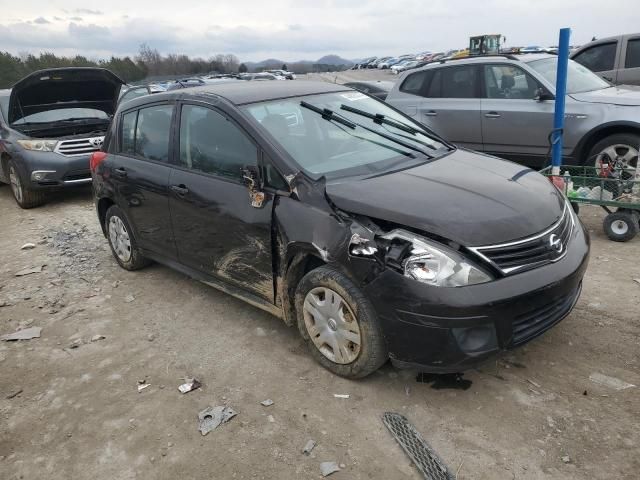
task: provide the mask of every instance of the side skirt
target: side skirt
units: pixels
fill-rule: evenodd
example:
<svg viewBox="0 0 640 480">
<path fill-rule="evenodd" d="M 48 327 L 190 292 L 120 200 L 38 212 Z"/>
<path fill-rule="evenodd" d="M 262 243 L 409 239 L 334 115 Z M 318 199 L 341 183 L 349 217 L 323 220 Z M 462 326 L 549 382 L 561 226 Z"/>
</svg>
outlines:
<svg viewBox="0 0 640 480">
<path fill-rule="evenodd" d="M 144 249 L 143 255 L 148 258 L 168 267 L 178 271 L 188 276 L 246 302 L 271 314 L 279 318 L 284 320 L 284 314 L 281 308 L 263 299 L 258 296 L 243 289 L 230 284 L 210 275 L 205 274 L 182 264 L 174 260 L 171 260 Z"/>
</svg>

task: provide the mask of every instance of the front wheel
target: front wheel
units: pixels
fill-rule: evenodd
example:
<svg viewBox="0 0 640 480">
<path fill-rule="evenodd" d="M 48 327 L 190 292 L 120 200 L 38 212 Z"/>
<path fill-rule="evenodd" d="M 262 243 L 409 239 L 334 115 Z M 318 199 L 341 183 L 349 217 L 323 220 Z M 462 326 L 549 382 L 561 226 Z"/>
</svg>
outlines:
<svg viewBox="0 0 640 480">
<path fill-rule="evenodd" d="M 638 218 L 634 213 L 625 211 L 621 212 L 609 213 L 605 218 L 603 223 L 603 227 L 606 234 L 612 241 L 625 242 L 631 240 L 637 235 L 639 229 Z"/>
<path fill-rule="evenodd" d="M 388 354 L 377 315 L 369 301 L 351 279 L 342 273 L 328 266 L 323 266 L 311 271 L 304 276 L 297 287 L 295 299 L 298 327 L 314 358 L 323 366 L 335 374 L 349 378 L 362 378 L 374 372 L 388 360 Z"/>
<path fill-rule="evenodd" d="M 608 136 L 596 143 L 589 153 L 588 164 L 594 165 L 599 171 L 603 164 L 608 164 L 617 163 L 618 169 L 622 171 L 624 179 L 632 177 L 638 164 L 639 151 L 640 147 L 640 135 L 629 133 L 621 133 Z"/>
<path fill-rule="evenodd" d="M 30 209 L 44 204 L 46 200 L 45 194 L 41 191 L 28 189 L 25 185 L 13 160 L 9 160 L 8 167 L 9 180 L 14 199 L 19 206 L 24 209 Z"/>
</svg>

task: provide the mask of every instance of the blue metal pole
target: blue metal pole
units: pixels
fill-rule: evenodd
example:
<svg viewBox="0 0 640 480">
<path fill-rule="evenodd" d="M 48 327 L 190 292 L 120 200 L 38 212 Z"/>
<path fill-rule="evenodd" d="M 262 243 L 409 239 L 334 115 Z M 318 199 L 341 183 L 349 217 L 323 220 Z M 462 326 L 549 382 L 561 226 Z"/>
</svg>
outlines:
<svg viewBox="0 0 640 480">
<path fill-rule="evenodd" d="M 552 140 L 552 175 L 560 175 L 560 166 L 562 161 L 563 133 L 565 110 L 565 104 L 567 76 L 570 36 L 571 32 L 570 28 L 564 28 L 560 30 L 559 39 L 559 46 L 557 64 L 557 73 L 556 86 L 555 107 Z"/>
</svg>

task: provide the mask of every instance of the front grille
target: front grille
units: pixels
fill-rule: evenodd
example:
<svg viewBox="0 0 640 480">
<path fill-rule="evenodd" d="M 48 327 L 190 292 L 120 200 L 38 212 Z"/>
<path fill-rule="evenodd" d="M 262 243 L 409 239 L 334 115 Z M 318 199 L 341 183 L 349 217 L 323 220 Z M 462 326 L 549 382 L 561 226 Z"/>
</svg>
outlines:
<svg viewBox="0 0 640 480">
<path fill-rule="evenodd" d="M 552 327 L 564 318 L 571 310 L 576 302 L 581 290 L 581 285 L 567 295 L 558 298 L 549 303 L 545 303 L 544 306 L 520 314 L 516 316 L 512 324 L 513 334 L 511 346 L 515 347 L 533 339 Z"/>
<path fill-rule="evenodd" d="M 548 229 L 539 234 L 521 240 L 498 245 L 493 245 L 477 247 L 472 247 L 471 250 L 490 263 L 504 274 L 510 274 L 538 267 L 559 260 L 565 256 L 568 244 L 574 225 L 573 214 L 569 211 L 570 207 L 566 206 L 561 219 Z"/>
<path fill-rule="evenodd" d="M 104 140 L 104 136 L 99 137 L 83 138 L 66 140 L 60 141 L 57 145 L 54 151 L 62 155 L 69 156 L 84 155 L 92 153 L 99 150 L 102 146 Z"/>
</svg>

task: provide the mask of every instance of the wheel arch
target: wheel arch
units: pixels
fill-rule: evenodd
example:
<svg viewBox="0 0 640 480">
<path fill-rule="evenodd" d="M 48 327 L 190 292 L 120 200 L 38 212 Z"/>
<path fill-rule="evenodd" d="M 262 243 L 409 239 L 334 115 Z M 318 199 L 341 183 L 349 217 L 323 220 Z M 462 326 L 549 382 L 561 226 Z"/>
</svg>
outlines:
<svg viewBox="0 0 640 480">
<path fill-rule="evenodd" d="M 106 231 L 105 224 L 106 214 L 108 210 L 111 206 L 115 204 L 113 200 L 107 197 L 102 197 L 97 203 L 97 212 L 101 228 L 104 236 L 106 237 Z"/>
<path fill-rule="evenodd" d="M 621 134 L 628 133 L 640 135 L 640 123 L 627 121 L 621 122 L 611 122 L 605 123 L 594 128 L 584 135 L 574 150 L 574 156 L 576 164 L 584 165 L 590 160 L 586 157 L 595 144 L 607 137 L 616 134 Z"/>
</svg>

